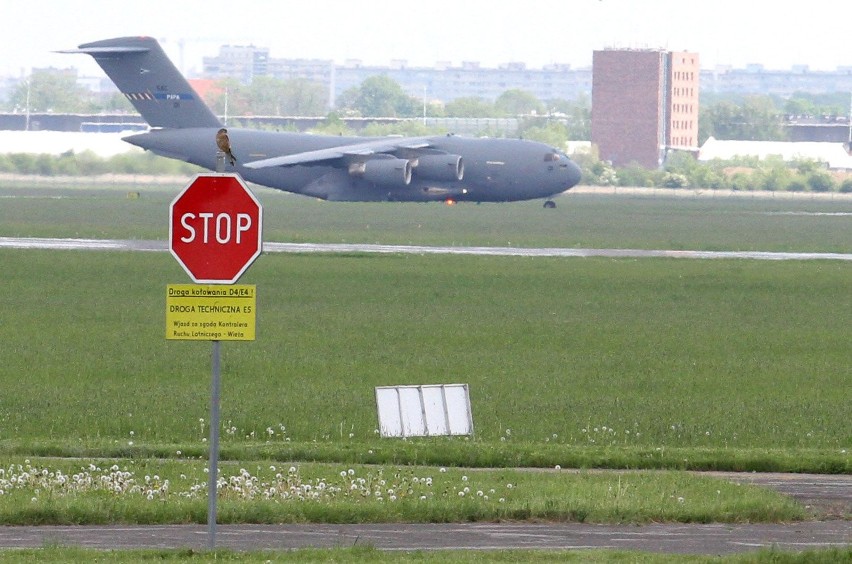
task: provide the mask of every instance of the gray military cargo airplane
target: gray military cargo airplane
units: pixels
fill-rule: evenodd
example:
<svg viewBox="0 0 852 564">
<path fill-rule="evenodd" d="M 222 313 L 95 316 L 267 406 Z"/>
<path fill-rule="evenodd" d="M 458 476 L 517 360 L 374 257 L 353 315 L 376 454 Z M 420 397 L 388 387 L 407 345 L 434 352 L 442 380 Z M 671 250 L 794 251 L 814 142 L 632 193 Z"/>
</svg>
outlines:
<svg viewBox="0 0 852 564">
<path fill-rule="evenodd" d="M 469 138 L 454 135 L 417 137 L 346 137 L 228 128 L 231 152 L 229 166 L 249 181 L 273 188 L 322 199 L 342 201 L 443 201 L 504 202 L 545 198 L 545 207 L 556 207 L 551 197 L 577 185 L 581 176 L 580 169 L 563 152 L 544 144 L 525 140 Z M 212 170 L 217 169 L 217 133 L 223 126 L 169 59 L 156 40 L 149 37 L 123 37 L 82 44 L 78 49 L 61 52 L 90 54 L 151 127 L 149 132 L 131 135 L 122 139 L 159 155 L 184 161 Z"/>
</svg>

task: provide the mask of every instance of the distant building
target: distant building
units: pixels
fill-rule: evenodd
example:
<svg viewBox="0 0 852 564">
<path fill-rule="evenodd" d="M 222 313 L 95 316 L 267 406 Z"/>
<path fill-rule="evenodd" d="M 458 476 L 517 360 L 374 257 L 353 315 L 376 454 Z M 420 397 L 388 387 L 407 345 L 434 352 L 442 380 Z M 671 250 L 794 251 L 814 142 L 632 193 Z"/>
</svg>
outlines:
<svg viewBox="0 0 852 564">
<path fill-rule="evenodd" d="M 598 148 L 600 158 L 621 167 L 633 163 L 649 168 L 660 167 L 669 149 L 698 151 L 698 124 L 700 72 L 698 53 L 674 52 L 659 50 L 602 50 L 593 52 L 593 70 L 591 140 Z"/>
<path fill-rule="evenodd" d="M 203 57 L 203 65 L 205 78 L 235 78 L 245 83 L 250 83 L 255 76 L 264 76 L 268 74 L 269 49 L 252 46 L 240 46 L 222 45 L 218 57 Z"/>
<path fill-rule="evenodd" d="M 591 69 L 572 70 L 569 64 L 548 65 L 541 69 L 528 69 L 524 63 L 516 62 L 502 64 L 498 69 L 482 68 L 477 61 L 464 61 L 458 67 L 443 61 L 432 67 L 411 67 L 406 60 L 393 60 L 389 66 L 367 66 L 357 59 L 348 59 L 340 66 L 331 60 L 317 59 L 289 59 L 269 58 L 268 49 L 251 46 L 222 46 L 217 57 L 204 57 L 202 76 L 206 78 L 234 77 L 248 84 L 254 76 L 263 74 L 284 80 L 302 78 L 323 84 L 328 90 L 332 107 L 337 97 L 350 88 L 358 86 L 370 76 L 385 75 L 397 82 L 410 96 L 445 102 L 464 97 L 477 97 L 493 101 L 507 90 L 520 89 L 530 92 L 542 101 L 558 99 L 574 99 L 589 92 L 591 88 Z"/>
</svg>

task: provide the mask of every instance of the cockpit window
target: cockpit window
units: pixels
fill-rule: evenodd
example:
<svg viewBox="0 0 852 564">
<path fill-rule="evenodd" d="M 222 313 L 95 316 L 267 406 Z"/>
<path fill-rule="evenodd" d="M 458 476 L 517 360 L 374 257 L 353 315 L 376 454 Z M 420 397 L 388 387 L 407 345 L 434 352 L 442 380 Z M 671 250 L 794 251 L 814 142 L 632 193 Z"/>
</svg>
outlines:
<svg viewBox="0 0 852 564">
<path fill-rule="evenodd" d="M 544 161 L 546 162 L 550 162 L 557 161 L 561 158 L 560 157 L 558 153 L 552 152 L 553 153 L 549 153 L 545 154 Z"/>
</svg>

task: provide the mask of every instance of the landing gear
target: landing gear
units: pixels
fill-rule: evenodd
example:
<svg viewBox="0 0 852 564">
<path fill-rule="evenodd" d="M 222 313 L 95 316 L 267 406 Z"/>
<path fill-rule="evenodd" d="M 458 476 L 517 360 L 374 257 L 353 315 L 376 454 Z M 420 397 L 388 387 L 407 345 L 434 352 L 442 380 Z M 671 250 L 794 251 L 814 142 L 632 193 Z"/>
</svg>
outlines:
<svg viewBox="0 0 852 564">
<path fill-rule="evenodd" d="M 546 209 L 552 209 L 557 207 L 555 202 L 552 200 L 546 200 L 542 206 Z"/>
</svg>

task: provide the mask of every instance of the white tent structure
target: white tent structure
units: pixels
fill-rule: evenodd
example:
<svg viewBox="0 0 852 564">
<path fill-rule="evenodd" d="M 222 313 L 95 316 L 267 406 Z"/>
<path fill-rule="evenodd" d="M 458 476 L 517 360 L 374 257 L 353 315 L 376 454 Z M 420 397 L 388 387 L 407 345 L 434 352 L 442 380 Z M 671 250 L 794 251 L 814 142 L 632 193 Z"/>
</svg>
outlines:
<svg viewBox="0 0 852 564">
<path fill-rule="evenodd" d="M 826 142 L 785 142 L 761 141 L 718 140 L 710 136 L 699 150 L 698 161 L 708 161 L 716 159 L 729 160 L 738 157 L 757 157 L 762 160 L 775 155 L 785 161 L 802 160 L 811 160 L 826 163 L 829 169 L 838 170 L 852 170 L 852 157 L 847 151 L 844 143 Z"/>
</svg>

